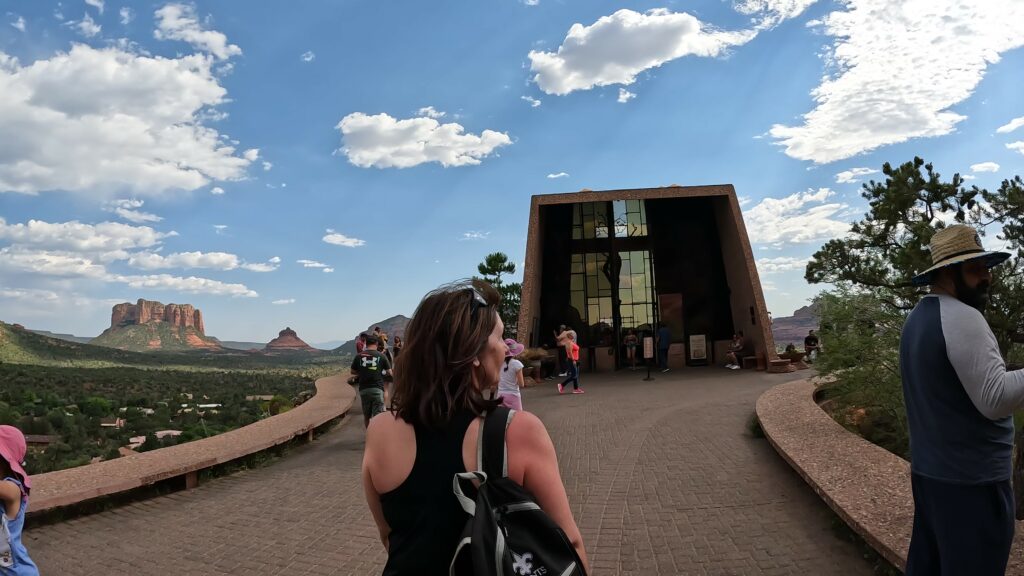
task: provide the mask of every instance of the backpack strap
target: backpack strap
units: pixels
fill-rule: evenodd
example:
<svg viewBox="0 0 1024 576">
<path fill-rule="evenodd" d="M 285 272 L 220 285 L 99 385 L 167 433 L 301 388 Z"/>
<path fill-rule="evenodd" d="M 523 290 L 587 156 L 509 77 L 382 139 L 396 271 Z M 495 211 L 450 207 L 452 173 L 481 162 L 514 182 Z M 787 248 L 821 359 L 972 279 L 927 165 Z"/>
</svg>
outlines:
<svg viewBox="0 0 1024 576">
<path fill-rule="evenodd" d="M 515 410 L 502 406 L 498 406 L 485 416 L 481 429 L 478 433 L 478 445 L 477 458 L 478 468 L 486 474 L 488 478 L 494 479 L 508 476 L 507 446 L 505 441 L 507 428 L 515 414 Z"/>
</svg>

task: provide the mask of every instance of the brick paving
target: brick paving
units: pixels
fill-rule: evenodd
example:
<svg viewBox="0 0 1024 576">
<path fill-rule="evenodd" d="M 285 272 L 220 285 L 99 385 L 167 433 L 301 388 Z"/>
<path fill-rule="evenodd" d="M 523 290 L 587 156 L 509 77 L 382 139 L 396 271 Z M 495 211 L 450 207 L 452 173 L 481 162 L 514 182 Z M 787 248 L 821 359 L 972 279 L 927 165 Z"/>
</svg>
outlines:
<svg viewBox="0 0 1024 576">
<path fill-rule="evenodd" d="M 764 440 L 748 436 L 745 426 L 759 394 L 795 376 L 700 368 L 657 375 L 655 382 L 641 382 L 641 372 L 584 377 L 585 395 L 557 396 L 553 384 L 524 390 L 524 405 L 544 420 L 554 440 L 570 501 L 583 533 L 594 574 L 653 575 L 698 574 L 733 575 L 758 574 L 872 574 L 854 546 L 833 535 L 830 512 Z M 358 416 L 309 445 L 297 448 L 276 464 L 207 482 L 200 487 L 58 524 L 26 530 L 27 547 L 44 574 L 74 575 L 259 574 L 379 575 L 385 556 L 362 496 L 359 468 L 364 433 Z"/>
</svg>

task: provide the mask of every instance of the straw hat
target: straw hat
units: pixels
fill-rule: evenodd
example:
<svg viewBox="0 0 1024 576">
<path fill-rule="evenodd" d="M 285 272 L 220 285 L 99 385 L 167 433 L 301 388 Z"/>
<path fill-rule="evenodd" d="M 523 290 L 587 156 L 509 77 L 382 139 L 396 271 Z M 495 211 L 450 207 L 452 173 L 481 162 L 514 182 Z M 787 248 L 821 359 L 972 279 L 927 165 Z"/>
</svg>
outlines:
<svg viewBox="0 0 1024 576">
<path fill-rule="evenodd" d="M 933 236 L 929 247 L 931 254 L 932 266 L 911 279 L 914 286 L 924 286 L 932 283 L 934 274 L 938 269 L 955 264 L 980 258 L 986 260 L 986 265 L 990 268 L 1000 264 L 1010 257 L 1010 253 L 995 251 L 985 251 L 982 246 L 980 237 L 975 229 L 969 226 L 960 224 L 950 226 L 936 232 Z"/>
</svg>

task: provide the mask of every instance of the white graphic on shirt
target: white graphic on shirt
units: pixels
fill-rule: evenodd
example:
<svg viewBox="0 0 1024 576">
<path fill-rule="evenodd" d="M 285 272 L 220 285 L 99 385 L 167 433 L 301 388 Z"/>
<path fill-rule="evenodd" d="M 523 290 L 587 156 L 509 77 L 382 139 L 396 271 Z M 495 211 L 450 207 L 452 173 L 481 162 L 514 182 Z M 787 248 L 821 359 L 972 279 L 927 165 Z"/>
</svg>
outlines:
<svg viewBox="0 0 1024 576">
<path fill-rule="evenodd" d="M 362 367 L 371 370 L 377 370 L 378 368 L 379 357 L 375 356 L 362 356 L 360 359 Z"/>
<path fill-rule="evenodd" d="M 530 553 L 525 553 L 521 555 L 512 552 L 513 558 L 514 559 L 513 568 L 518 576 L 528 576 L 532 574 L 533 570 L 532 561 L 533 555 Z"/>
</svg>

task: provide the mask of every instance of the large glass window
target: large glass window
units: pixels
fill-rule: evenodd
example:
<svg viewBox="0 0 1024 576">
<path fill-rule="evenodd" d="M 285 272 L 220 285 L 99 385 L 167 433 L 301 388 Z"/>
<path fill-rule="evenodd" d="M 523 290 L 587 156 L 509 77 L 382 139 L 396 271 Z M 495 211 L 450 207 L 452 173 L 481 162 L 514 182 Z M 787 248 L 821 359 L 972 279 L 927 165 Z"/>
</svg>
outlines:
<svg viewBox="0 0 1024 576">
<path fill-rule="evenodd" d="M 618 238 L 647 236 L 647 227 L 644 203 L 642 200 L 618 200 L 610 202 L 601 202 L 581 203 L 573 205 L 573 230 L 572 239 L 577 240 L 585 240 L 601 238 L 608 238 L 611 234 Z"/>
<path fill-rule="evenodd" d="M 611 277 L 615 277 L 617 267 L 619 311 L 622 329 L 652 330 L 653 310 L 651 295 L 651 270 L 650 253 L 645 250 L 635 251 L 619 251 L 616 261 L 610 261 L 610 253 L 604 252 L 578 253 L 571 255 L 570 302 L 587 325 L 588 342 L 600 345 L 612 345 L 614 328 L 613 289 Z"/>
</svg>

